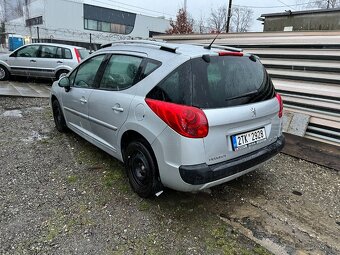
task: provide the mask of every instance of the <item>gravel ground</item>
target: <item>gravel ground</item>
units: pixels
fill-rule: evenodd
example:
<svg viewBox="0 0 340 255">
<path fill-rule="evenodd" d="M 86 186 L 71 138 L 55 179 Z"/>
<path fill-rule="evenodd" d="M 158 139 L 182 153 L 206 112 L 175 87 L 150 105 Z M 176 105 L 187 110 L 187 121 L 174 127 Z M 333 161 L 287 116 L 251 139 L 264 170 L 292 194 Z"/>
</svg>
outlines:
<svg viewBox="0 0 340 255">
<path fill-rule="evenodd" d="M 279 155 L 259 170 L 203 193 L 189 194 L 166 190 L 160 197 L 150 200 L 141 199 L 131 191 L 122 164 L 73 133 L 61 134 L 56 131 L 47 99 L 33 99 L 0 97 L 0 254 L 272 254 L 340 254 L 340 176 L 337 172 L 284 155 Z"/>
</svg>

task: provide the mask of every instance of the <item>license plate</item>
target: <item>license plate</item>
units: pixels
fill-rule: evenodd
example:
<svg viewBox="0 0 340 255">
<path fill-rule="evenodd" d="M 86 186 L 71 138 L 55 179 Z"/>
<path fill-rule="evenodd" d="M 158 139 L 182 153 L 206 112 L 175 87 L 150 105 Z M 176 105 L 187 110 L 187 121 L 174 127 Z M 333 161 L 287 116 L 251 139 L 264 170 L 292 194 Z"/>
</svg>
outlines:
<svg viewBox="0 0 340 255">
<path fill-rule="evenodd" d="M 240 134 L 232 136 L 232 140 L 233 148 L 235 151 L 241 149 L 246 148 L 250 145 L 259 143 L 265 140 L 266 138 L 265 128 L 261 128 L 256 130 L 245 133 Z"/>
</svg>

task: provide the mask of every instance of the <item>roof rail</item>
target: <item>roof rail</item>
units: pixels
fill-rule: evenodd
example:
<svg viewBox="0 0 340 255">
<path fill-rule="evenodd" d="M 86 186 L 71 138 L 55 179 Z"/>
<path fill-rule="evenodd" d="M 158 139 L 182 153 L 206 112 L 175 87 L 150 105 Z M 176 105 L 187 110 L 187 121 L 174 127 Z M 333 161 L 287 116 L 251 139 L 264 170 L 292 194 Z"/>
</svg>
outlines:
<svg viewBox="0 0 340 255">
<path fill-rule="evenodd" d="M 243 52 L 243 49 L 233 47 L 218 45 L 212 45 L 212 48 L 221 49 L 230 51 L 235 52 Z M 206 46 L 206 44 L 196 44 L 194 45 L 201 46 Z"/>
<path fill-rule="evenodd" d="M 106 48 L 114 45 L 123 44 L 143 44 L 147 45 L 160 46 L 160 49 L 166 51 L 174 53 L 176 53 L 177 47 L 169 45 L 166 43 L 154 41 L 148 40 L 121 40 L 119 41 L 114 41 L 110 43 L 104 44 L 100 46 L 100 49 Z"/>
</svg>

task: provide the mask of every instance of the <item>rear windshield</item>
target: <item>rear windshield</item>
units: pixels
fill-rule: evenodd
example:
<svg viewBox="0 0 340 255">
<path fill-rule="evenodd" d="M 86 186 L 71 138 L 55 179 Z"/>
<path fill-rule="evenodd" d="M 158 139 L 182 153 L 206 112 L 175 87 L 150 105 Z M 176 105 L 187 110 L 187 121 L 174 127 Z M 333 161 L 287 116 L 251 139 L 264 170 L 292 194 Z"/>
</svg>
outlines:
<svg viewBox="0 0 340 255">
<path fill-rule="evenodd" d="M 174 71 L 167 77 L 148 94 L 149 98 L 180 104 L 191 105 L 201 108 L 221 108 L 230 106 L 234 106 L 263 101 L 273 98 L 275 92 L 271 80 L 263 66 L 258 59 L 251 60 L 249 57 L 223 56 L 210 57 L 210 62 L 206 62 L 201 58 L 196 58 L 185 63 Z"/>
<path fill-rule="evenodd" d="M 78 51 L 80 55 L 80 57 L 82 60 L 88 57 L 89 55 L 89 51 L 85 49 L 78 49 Z"/>
</svg>

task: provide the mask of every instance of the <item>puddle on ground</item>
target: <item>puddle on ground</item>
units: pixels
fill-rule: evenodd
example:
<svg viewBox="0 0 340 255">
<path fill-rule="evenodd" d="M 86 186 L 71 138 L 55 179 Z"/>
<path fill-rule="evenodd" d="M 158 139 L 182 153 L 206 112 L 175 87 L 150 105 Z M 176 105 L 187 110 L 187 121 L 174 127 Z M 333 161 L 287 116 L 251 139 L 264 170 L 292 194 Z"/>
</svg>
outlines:
<svg viewBox="0 0 340 255">
<path fill-rule="evenodd" d="M 23 117 L 22 112 L 21 110 L 7 110 L 9 111 L 5 111 L 2 115 L 1 113 L 1 116 L 6 117 L 14 117 L 19 118 Z"/>
<path fill-rule="evenodd" d="M 49 137 L 45 135 L 41 134 L 40 133 L 36 131 L 32 131 L 31 136 L 27 137 L 29 138 L 22 139 L 22 141 L 27 142 L 41 141 L 45 139 L 49 139 Z"/>
<path fill-rule="evenodd" d="M 41 111 L 45 109 L 42 107 L 31 107 L 24 110 L 27 112 Z"/>
</svg>

